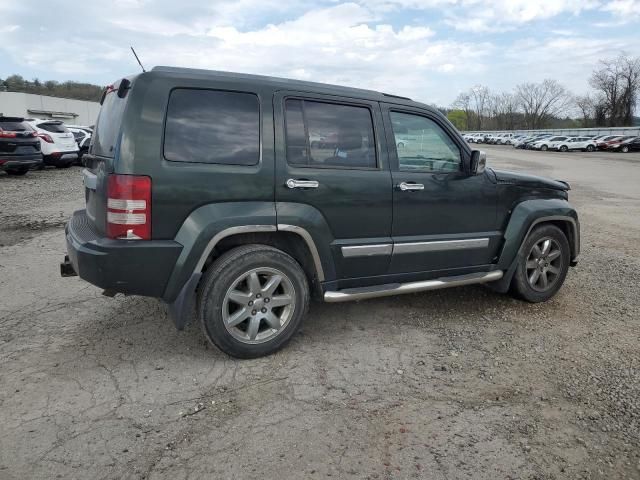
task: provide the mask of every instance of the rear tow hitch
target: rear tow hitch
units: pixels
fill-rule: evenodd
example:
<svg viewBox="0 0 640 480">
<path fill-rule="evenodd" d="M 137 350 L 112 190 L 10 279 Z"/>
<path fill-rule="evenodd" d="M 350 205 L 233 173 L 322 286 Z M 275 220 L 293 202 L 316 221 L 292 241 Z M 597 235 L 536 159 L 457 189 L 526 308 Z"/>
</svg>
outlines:
<svg viewBox="0 0 640 480">
<path fill-rule="evenodd" d="M 60 265 L 60 273 L 62 277 L 70 277 L 77 276 L 77 274 L 74 268 L 69 259 L 68 255 L 65 255 L 64 260 Z"/>
</svg>

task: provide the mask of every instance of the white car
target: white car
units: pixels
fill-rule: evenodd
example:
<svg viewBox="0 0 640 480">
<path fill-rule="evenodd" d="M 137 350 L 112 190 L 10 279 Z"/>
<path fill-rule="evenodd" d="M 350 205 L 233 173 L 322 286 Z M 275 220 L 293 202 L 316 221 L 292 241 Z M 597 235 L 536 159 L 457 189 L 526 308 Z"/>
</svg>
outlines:
<svg viewBox="0 0 640 480">
<path fill-rule="evenodd" d="M 530 145 L 532 149 L 546 151 L 550 149 L 555 149 L 559 143 L 565 141 L 570 137 L 564 136 L 552 136 L 547 138 L 539 140 Z"/>
<path fill-rule="evenodd" d="M 556 147 L 558 151 L 562 152 L 573 151 L 578 150 L 591 152 L 595 151 L 596 147 L 596 143 L 594 139 L 590 137 L 571 137 L 564 141 L 558 143 Z"/>
<path fill-rule="evenodd" d="M 73 134 L 69 131 L 61 121 L 53 120 L 28 119 L 27 122 L 36 132 L 40 140 L 43 159 L 45 165 L 52 165 L 58 168 L 66 168 L 70 166 L 77 160 L 79 149 Z"/>
<path fill-rule="evenodd" d="M 75 139 L 79 149 L 77 163 L 82 165 L 82 158 L 88 151 L 93 131 L 88 127 L 66 125 L 67 129 L 72 133 Z"/>
<path fill-rule="evenodd" d="M 506 145 L 511 145 L 514 134 L 512 133 L 505 133 L 499 135 L 497 140 L 496 142 L 497 144 Z"/>
</svg>

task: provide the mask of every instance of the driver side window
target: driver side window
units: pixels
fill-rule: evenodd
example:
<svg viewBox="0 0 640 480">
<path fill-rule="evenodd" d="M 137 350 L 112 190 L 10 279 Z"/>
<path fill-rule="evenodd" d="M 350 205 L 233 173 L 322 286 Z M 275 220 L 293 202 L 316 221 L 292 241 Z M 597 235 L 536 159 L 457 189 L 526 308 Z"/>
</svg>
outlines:
<svg viewBox="0 0 640 480">
<path fill-rule="evenodd" d="M 399 171 L 408 171 L 455 172 L 460 170 L 461 162 L 461 153 L 460 149 L 440 126 L 432 120 L 422 116 L 398 112 L 390 112 L 391 120 L 399 163 Z"/>
</svg>

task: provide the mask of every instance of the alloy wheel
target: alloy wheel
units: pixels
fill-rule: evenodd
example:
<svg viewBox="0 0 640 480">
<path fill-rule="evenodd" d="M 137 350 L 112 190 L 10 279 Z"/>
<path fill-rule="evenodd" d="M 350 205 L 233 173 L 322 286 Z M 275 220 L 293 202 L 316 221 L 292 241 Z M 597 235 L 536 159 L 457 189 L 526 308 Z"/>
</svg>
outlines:
<svg viewBox="0 0 640 480">
<path fill-rule="evenodd" d="M 239 276 L 231 285 L 227 291 L 223 300 L 222 311 L 224 326 L 233 337 L 244 343 L 255 344 L 270 341 L 283 331 L 291 319 L 295 310 L 295 291 L 292 281 L 282 272 L 276 269 L 264 267 L 253 269 Z"/>
<path fill-rule="evenodd" d="M 559 277 L 562 270 L 562 252 L 557 241 L 549 237 L 543 237 L 534 244 L 526 260 L 526 273 L 529 285 L 534 290 L 540 292 L 545 292 L 552 288 Z"/>
</svg>

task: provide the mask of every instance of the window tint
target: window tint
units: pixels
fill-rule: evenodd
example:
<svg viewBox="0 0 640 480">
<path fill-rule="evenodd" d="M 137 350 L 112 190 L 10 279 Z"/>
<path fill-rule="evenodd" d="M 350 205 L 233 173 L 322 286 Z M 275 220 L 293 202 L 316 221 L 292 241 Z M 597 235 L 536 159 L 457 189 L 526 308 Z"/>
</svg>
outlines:
<svg viewBox="0 0 640 480">
<path fill-rule="evenodd" d="M 256 95 L 245 93 L 190 89 L 176 89 L 170 94 L 165 131 L 164 155 L 167 160 L 187 162 L 239 165 L 254 165 L 258 163 L 260 154 L 259 102 Z"/>
<path fill-rule="evenodd" d="M 65 126 L 61 123 L 56 122 L 54 123 L 43 123 L 37 124 L 37 127 L 48 132 L 55 133 L 67 133 L 68 131 Z"/>
<path fill-rule="evenodd" d="M 8 131 L 17 132 L 32 130 L 29 125 L 23 122 L 17 121 L 10 121 L 0 120 L 0 130 Z"/>
<path fill-rule="evenodd" d="M 375 168 L 377 164 L 372 120 L 369 108 L 318 102 L 314 101 L 289 99 L 285 104 L 287 158 L 288 164 L 318 167 Z"/>
<path fill-rule="evenodd" d="M 461 153 L 459 148 L 442 128 L 433 121 L 421 116 L 396 112 L 391 112 L 391 120 L 396 144 L 400 170 L 407 171 L 422 171 L 451 172 L 460 170 Z"/>
</svg>

